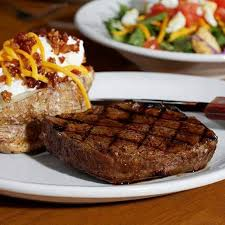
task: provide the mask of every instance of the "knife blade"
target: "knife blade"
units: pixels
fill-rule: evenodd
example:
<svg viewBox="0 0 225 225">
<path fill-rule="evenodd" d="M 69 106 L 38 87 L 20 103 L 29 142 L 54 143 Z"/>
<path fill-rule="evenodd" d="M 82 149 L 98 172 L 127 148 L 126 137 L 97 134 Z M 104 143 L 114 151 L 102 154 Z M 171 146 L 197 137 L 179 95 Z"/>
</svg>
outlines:
<svg viewBox="0 0 225 225">
<path fill-rule="evenodd" d="M 95 99 L 91 100 L 92 104 L 98 104 L 96 105 L 103 104 L 110 104 L 119 102 L 124 101 L 133 101 L 142 103 L 147 104 L 162 104 L 168 106 L 173 106 L 183 111 L 196 112 L 201 112 L 205 113 L 206 116 L 211 119 L 225 120 L 225 97 L 217 97 L 211 102 L 201 102 L 183 101 L 167 100 L 157 99 L 159 100 L 151 99 L 99 99 Z"/>
</svg>

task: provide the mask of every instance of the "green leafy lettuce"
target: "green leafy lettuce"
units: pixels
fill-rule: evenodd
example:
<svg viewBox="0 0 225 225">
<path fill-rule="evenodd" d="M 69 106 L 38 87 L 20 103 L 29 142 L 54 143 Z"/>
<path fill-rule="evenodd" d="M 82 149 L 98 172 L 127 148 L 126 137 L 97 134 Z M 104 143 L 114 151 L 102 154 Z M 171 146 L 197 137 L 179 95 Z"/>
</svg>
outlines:
<svg viewBox="0 0 225 225">
<path fill-rule="evenodd" d="M 128 40 L 128 43 L 132 45 L 139 46 L 143 46 L 145 41 L 145 36 L 141 29 L 137 28 L 130 36 Z"/>
<path fill-rule="evenodd" d="M 212 35 L 216 38 L 217 41 L 220 46 L 220 47 L 224 47 L 225 43 L 225 35 L 221 29 L 222 28 L 216 27 L 212 27 L 211 30 Z"/>
<path fill-rule="evenodd" d="M 167 41 L 162 42 L 160 46 L 163 49 L 169 51 L 184 52 L 189 53 L 193 52 L 193 50 L 191 40 L 189 37 L 181 37 L 179 38 L 178 38 L 172 42 L 171 43 Z"/>
</svg>

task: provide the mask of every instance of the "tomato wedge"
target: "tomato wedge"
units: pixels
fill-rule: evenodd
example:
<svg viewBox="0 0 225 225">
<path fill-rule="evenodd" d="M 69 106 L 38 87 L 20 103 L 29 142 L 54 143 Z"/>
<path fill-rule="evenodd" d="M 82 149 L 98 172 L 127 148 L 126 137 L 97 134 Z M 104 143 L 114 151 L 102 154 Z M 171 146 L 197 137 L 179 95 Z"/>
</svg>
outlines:
<svg viewBox="0 0 225 225">
<path fill-rule="evenodd" d="M 151 7 L 153 8 L 150 8 L 149 13 L 148 11 L 149 16 L 154 16 L 164 12 L 169 13 L 167 14 L 171 17 L 176 13 L 176 9 L 172 9 L 166 8 L 163 4 L 159 3 L 155 4 Z"/>
<path fill-rule="evenodd" d="M 215 3 L 217 3 L 217 7 L 218 5 L 216 12 L 216 16 L 218 16 L 224 23 L 225 21 L 225 0 L 214 0 Z"/>
<path fill-rule="evenodd" d="M 220 9 L 219 7 L 216 11 L 216 16 L 218 16 L 224 23 L 225 21 L 225 8 L 220 7 Z"/>
<path fill-rule="evenodd" d="M 219 7 L 225 8 L 225 1 L 223 0 L 214 0 L 214 2 L 216 2 L 219 8 L 221 8 Z"/>
<path fill-rule="evenodd" d="M 159 47 L 158 43 L 156 39 L 151 39 L 147 40 L 144 44 L 145 49 L 146 48 L 153 49 L 159 49 Z"/>
<path fill-rule="evenodd" d="M 200 18 L 203 16 L 199 16 L 197 12 L 199 5 L 197 3 L 193 3 L 181 2 L 179 6 L 178 7 L 178 11 L 181 11 L 186 18 L 186 26 L 188 26 L 189 27 L 194 25 L 198 23 Z"/>
<path fill-rule="evenodd" d="M 162 4 L 160 3 L 156 3 L 158 4 L 153 5 L 153 7 L 151 8 L 149 13 L 152 15 L 157 15 L 158 14 L 166 11 L 166 7 Z"/>
</svg>

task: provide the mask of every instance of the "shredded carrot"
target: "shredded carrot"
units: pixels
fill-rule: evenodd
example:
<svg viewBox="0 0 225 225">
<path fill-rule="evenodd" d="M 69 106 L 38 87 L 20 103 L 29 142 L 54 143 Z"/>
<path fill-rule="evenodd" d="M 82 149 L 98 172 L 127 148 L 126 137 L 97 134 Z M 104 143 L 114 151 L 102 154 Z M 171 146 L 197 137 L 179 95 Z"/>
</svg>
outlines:
<svg viewBox="0 0 225 225">
<path fill-rule="evenodd" d="M 123 36 L 133 31 L 136 27 L 137 26 L 128 26 L 130 27 L 125 27 L 123 30 L 119 31 L 113 31 L 112 34 L 119 36 Z"/>
<path fill-rule="evenodd" d="M 169 20 L 168 14 L 164 19 L 161 25 L 160 33 L 159 34 L 157 38 L 157 42 L 160 44 L 163 40 L 165 36 L 166 32 L 166 28 Z"/>
<path fill-rule="evenodd" d="M 217 20 L 219 25 L 221 28 L 224 34 L 225 34 L 225 23 L 220 19 L 221 18 L 217 16 L 216 19 Z"/>
<path fill-rule="evenodd" d="M 152 21 L 151 24 L 155 26 L 160 27 L 161 26 L 161 22 L 157 21 Z"/>
<path fill-rule="evenodd" d="M 199 23 L 199 25 L 207 29 L 208 31 L 210 29 L 210 25 L 202 18 L 200 18 Z"/>
<path fill-rule="evenodd" d="M 137 20 L 140 21 L 144 20 L 146 17 L 145 15 L 140 15 Z"/>
<path fill-rule="evenodd" d="M 181 28 L 181 29 L 177 31 L 172 33 L 169 38 L 170 43 L 171 42 L 178 38 L 182 36 L 185 36 L 191 34 L 196 31 L 197 27 L 198 26 L 193 26 L 189 28 Z"/>
<path fill-rule="evenodd" d="M 151 35 L 147 27 L 143 24 L 138 24 L 138 26 L 144 34 L 147 41 L 151 36 Z"/>
</svg>

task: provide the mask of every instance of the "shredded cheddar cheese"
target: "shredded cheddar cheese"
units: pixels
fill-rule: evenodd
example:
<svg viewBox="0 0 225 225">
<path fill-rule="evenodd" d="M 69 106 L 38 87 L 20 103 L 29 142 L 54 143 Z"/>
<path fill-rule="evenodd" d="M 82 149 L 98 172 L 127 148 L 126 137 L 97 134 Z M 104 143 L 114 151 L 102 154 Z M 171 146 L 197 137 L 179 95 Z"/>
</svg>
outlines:
<svg viewBox="0 0 225 225">
<path fill-rule="evenodd" d="M 26 69 L 25 68 L 24 64 L 20 56 L 18 56 L 18 58 L 20 65 L 21 75 L 22 77 L 27 76 L 32 77 L 32 72 Z"/>
<path fill-rule="evenodd" d="M 40 50 L 42 59 L 45 60 L 45 53 L 44 48 L 39 38 L 35 33 L 31 32 L 30 32 L 26 35 L 29 37 L 34 37 L 37 43 L 36 46 L 33 47 L 37 48 L 37 46 Z"/>
<path fill-rule="evenodd" d="M 14 59 L 18 59 L 17 55 L 14 50 L 10 47 L 9 48 L 10 42 L 9 40 L 7 41 L 3 44 L 3 50 L 5 50 L 5 51 L 10 57 Z"/>
<path fill-rule="evenodd" d="M 36 51 L 37 53 L 37 51 L 39 48 L 38 44 L 35 44 L 32 48 L 32 54 L 31 52 L 32 56 Z"/>
<path fill-rule="evenodd" d="M 87 67 L 85 67 L 81 65 L 81 66 L 70 65 L 68 66 L 63 67 L 67 70 L 71 71 L 75 69 L 76 70 L 80 72 L 85 75 L 86 75 L 90 72 L 85 68 Z"/>
<path fill-rule="evenodd" d="M 6 77 L 6 84 L 10 86 L 12 83 L 12 79 L 11 75 L 8 70 L 3 63 L 2 68 L 3 72 Z"/>
<path fill-rule="evenodd" d="M 71 65 L 63 67 L 53 63 L 46 61 L 44 48 L 38 36 L 34 33 L 31 32 L 27 34 L 26 33 L 27 37 L 31 37 L 36 40 L 36 44 L 32 48 L 31 54 L 30 54 L 23 50 L 16 47 L 13 48 L 12 44 L 12 40 L 4 41 L 3 48 L 0 52 L 0 64 L 2 68 L 3 73 L 6 77 L 6 84 L 11 85 L 13 80 L 12 79 L 12 75 L 4 63 L 7 61 L 16 59 L 19 63 L 19 66 L 21 74 L 20 77 L 32 77 L 33 79 L 41 81 L 45 83 L 49 82 L 48 78 L 43 75 L 38 73 L 38 66 L 34 58 L 33 59 L 33 54 L 37 52 L 40 54 L 42 65 L 47 71 L 61 72 L 66 76 L 70 77 L 72 81 L 76 83 L 82 94 L 84 98 L 85 102 L 87 108 L 91 108 L 91 105 L 87 95 L 86 90 L 83 84 L 75 74 L 70 71 L 76 70 L 85 75 L 89 73 L 88 69 L 83 65 L 79 66 Z M 31 71 L 26 69 L 23 58 L 25 58 L 31 68 Z M 130 27 L 125 29 L 130 30 Z M 18 77 L 18 74 L 15 75 Z"/>
<path fill-rule="evenodd" d="M 166 29 L 169 19 L 169 18 L 170 17 L 166 16 L 161 25 L 161 26 L 160 32 L 157 38 L 157 42 L 160 44 L 164 39 L 166 33 Z"/>
<path fill-rule="evenodd" d="M 29 62 L 31 66 L 32 70 L 32 77 L 37 80 L 38 80 L 38 72 L 37 65 L 35 61 L 31 55 L 30 55 L 26 52 L 20 49 L 17 49 L 16 52 L 22 55 L 27 59 L 28 59 Z"/>
<path fill-rule="evenodd" d="M 3 55 L 3 50 L 1 50 L 0 53 L 0 61 L 3 61 L 4 59 L 2 55 Z"/>
<path fill-rule="evenodd" d="M 140 30 L 144 33 L 146 39 L 148 40 L 151 36 L 151 35 L 147 27 L 143 24 L 139 24 L 138 26 Z"/>
<path fill-rule="evenodd" d="M 86 106 L 88 109 L 91 108 L 91 105 L 86 91 L 81 81 L 77 78 L 75 74 L 74 74 L 70 71 L 53 63 L 48 62 L 44 61 L 46 62 L 43 62 L 43 66 L 45 66 L 52 69 L 63 73 L 72 79 L 77 85 L 80 89 L 85 101 Z"/>
</svg>

